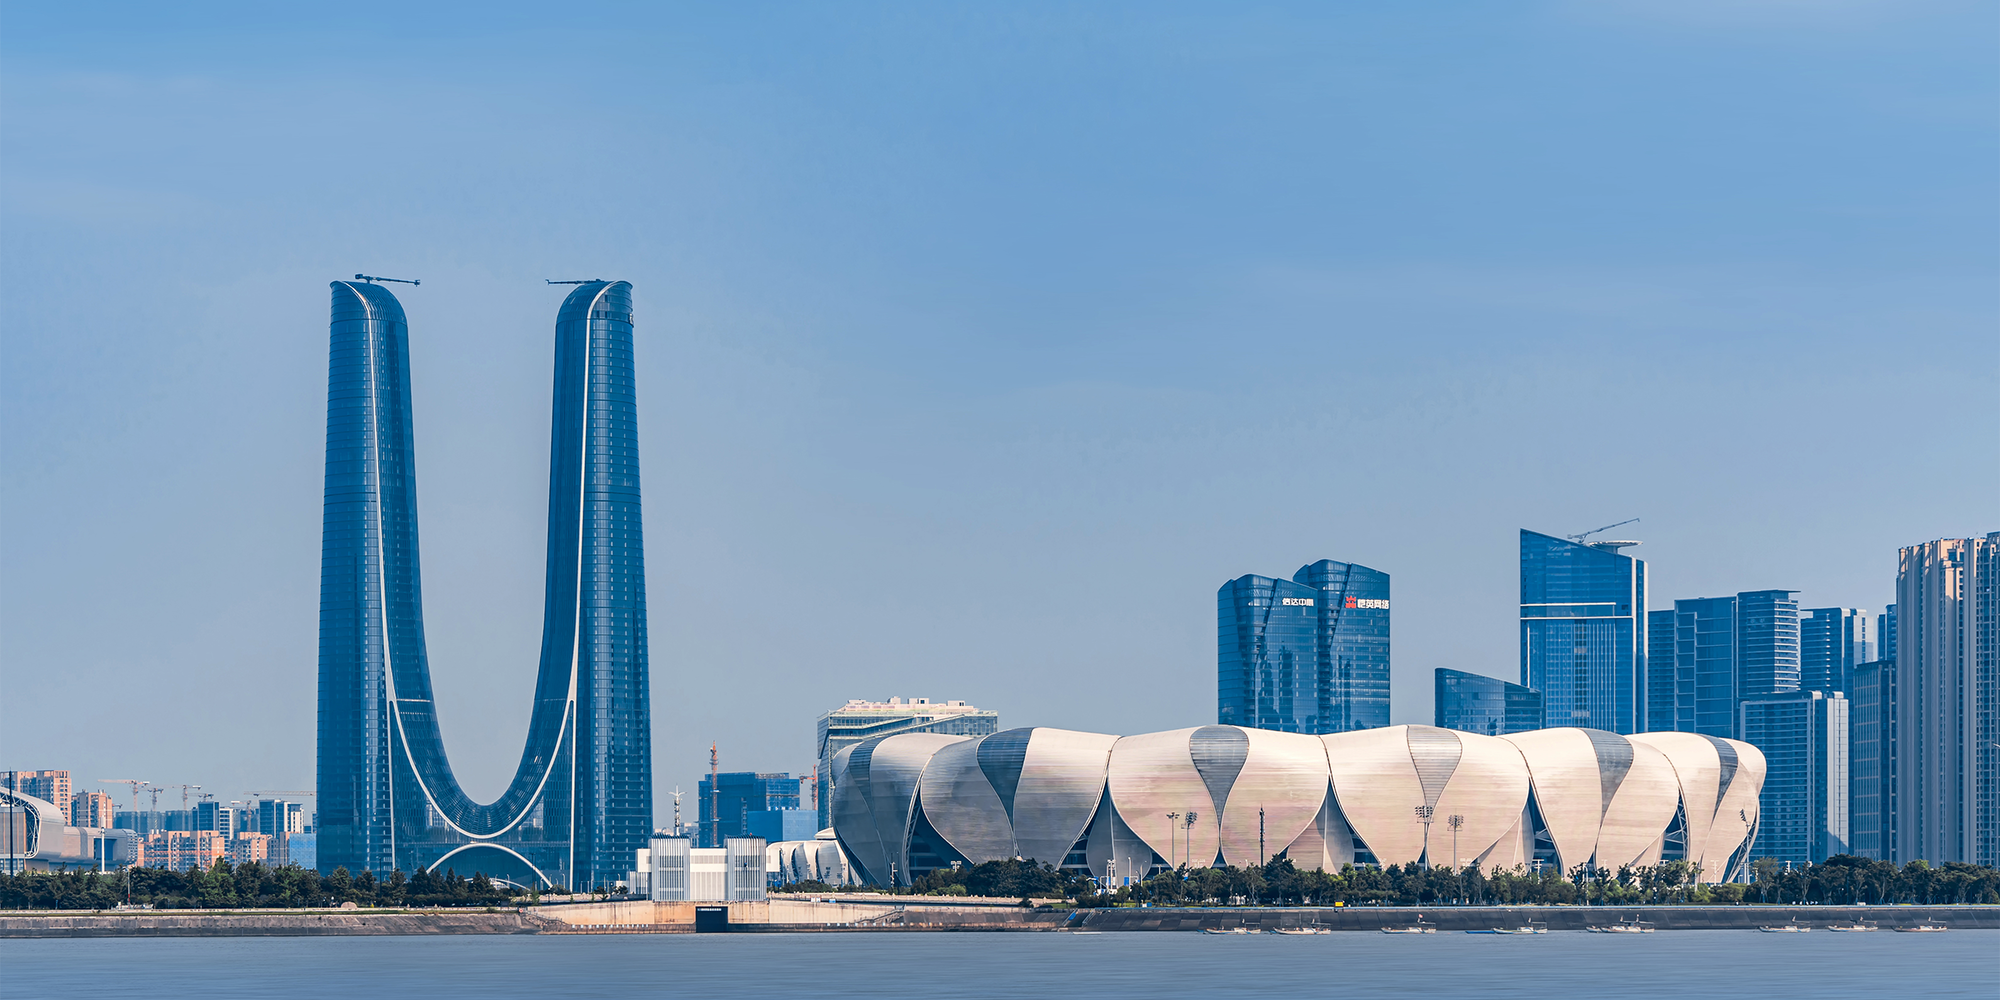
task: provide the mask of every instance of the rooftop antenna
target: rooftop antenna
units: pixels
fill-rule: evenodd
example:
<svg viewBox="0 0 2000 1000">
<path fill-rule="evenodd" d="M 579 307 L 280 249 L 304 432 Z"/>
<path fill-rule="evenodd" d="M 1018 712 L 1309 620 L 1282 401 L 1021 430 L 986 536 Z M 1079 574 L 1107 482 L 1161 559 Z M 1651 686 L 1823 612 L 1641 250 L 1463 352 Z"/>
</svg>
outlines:
<svg viewBox="0 0 2000 1000">
<path fill-rule="evenodd" d="M 1637 523 L 1640 519 L 1636 517 L 1578 534 L 1564 536 L 1569 540 L 1580 545 L 1587 544 L 1585 540 L 1591 536 L 1626 524 Z M 1624 543 L 1628 544 L 1638 544 L 1636 543 Z"/>
<path fill-rule="evenodd" d="M 681 814 L 681 800 L 684 793 L 677 786 L 673 792 L 674 806 L 674 813 L 673 832 L 676 837 L 681 836 L 683 828 Z"/>
<path fill-rule="evenodd" d="M 379 276 L 373 276 L 362 274 L 356 274 L 354 279 L 366 282 L 385 282 L 406 283 L 414 285 L 421 285 L 420 280 L 408 279 L 398 279 Z"/>
<path fill-rule="evenodd" d="M 716 842 L 711 846 L 721 846 L 719 807 L 719 761 L 717 743 L 711 743 L 711 779 L 710 788 L 712 836 Z"/>
<path fill-rule="evenodd" d="M 551 285 L 578 285 L 590 283 L 602 282 L 605 279 L 597 278 L 592 279 L 572 280 L 553 280 L 545 279 L 546 284 Z"/>
</svg>

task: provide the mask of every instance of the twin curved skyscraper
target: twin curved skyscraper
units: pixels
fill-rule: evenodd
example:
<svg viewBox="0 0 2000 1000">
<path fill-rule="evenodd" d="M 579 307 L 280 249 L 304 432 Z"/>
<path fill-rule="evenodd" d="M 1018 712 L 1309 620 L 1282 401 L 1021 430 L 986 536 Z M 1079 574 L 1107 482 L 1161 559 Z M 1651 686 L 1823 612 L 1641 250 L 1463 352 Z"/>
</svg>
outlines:
<svg viewBox="0 0 2000 1000">
<path fill-rule="evenodd" d="M 630 284 L 598 281 L 581 284 L 564 300 L 556 325 L 544 628 L 533 710 L 517 772 L 498 800 L 478 804 L 461 789 L 444 752 L 424 639 L 407 321 L 399 301 L 380 284 L 360 280 L 333 282 L 320 609 L 318 752 L 319 868 L 479 871 L 520 884 L 581 889 L 619 882 L 651 832 L 652 798 L 647 632 Z"/>
</svg>

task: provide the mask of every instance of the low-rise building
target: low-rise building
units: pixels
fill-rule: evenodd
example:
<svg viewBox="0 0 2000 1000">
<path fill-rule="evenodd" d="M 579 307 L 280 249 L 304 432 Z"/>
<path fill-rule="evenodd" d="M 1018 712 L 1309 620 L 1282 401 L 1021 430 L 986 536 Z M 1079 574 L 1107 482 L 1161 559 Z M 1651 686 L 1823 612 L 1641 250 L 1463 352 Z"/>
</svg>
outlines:
<svg viewBox="0 0 2000 1000">
<path fill-rule="evenodd" d="M 692 840 L 682 837 L 654 836 L 647 847 L 637 851 L 635 870 L 628 874 L 628 888 L 635 894 L 662 901 L 735 901 L 764 899 L 766 886 L 766 843 L 758 838 L 729 838 L 722 848 L 694 848 Z"/>
</svg>

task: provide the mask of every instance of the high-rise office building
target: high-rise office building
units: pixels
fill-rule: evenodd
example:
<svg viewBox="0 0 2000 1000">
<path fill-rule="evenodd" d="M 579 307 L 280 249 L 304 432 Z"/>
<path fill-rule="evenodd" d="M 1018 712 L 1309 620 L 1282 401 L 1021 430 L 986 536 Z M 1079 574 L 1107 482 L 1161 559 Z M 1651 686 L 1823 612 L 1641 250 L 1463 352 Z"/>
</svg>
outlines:
<svg viewBox="0 0 2000 1000">
<path fill-rule="evenodd" d="M 1901 549 L 1897 587 L 1896 698 L 1889 708 L 1897 733 L 1895 749 L 1894 859 L 2000 865 L 2000 531 L 1981 538 L 1944 539 Z"/>
<path fill-rule="evenodd" d="M 1390 577 L 1386 573 L 1355 564 L 1323 560 L 1301 567 L 1290 581 L 1249 575 L 1227 582 L 1218 590 L 1218 719 L 1221 724 L 1311 734 L 1333 733 L 1388 726 L 1390 698 Z"/>
<path fill-rule="evenodd" d="M 1537 691 L 1493 677 L 1445 668 L 1435 668 L 1434 723 L 1436 727 L 1493 736 L 1543 729 L 1541 694 Z"/>
<path fill-rule="evenodd" d="M 1897 606 L 1889 603 L 1881 615 L 1876 616 L 1876 659 L 1892 661 L 1897 658 Z"/>
<path fill-rule="evenodd" d="M 1802 611 L 1799 621 L 1800 665 L 1799 690 L 1848 693 L 1851 689 L 1853 672 L 1856 665 L 1875 659 L 1869 628 L 1869 615 L 1865 610 L 1845 608 L 1821 608 Z"/>
<path fill-rule="evenodd" d="M 1745 697 L 1739 705 L 1741 738 L 1763 752 L 1768 766 L 1760 795 L 1760 820 L 1752 857 L 1768 857 L 1798 865 L 1823 862 L 1828 856 L 1849 853 L 1850 772 L 1849 767 L 1850 706 L 1839 692 L 1797 691 L 1793 693 Z"/>
<path fill-rule="evenodd" d="M 398 300 L 382 285 L 357 280 L 333 282 L 319 649 L 318 867 L 355 871 L 446 867 L 501 877 L 522 884 L 582 888 L 617 882 L 652 832 L 652 793 L 645 591 L 629 283 L 593 281 L 578 285 L 561 306 L 556 325 L 544 631 L 527 740 L 513 777 L 496 801 L 480 804 L 465 794 L 447 759 L 431 688 L 422 617 L 408 324 Z"/>
<path fill-rule="evenodd" d="M 760 827 L 769 822 L 768 818 L 757 818 L 763 813 L 799 810 L 805 782 L 786 773 L 725 772 L 699 779 L 697 793 L 699 797 L 697 846 L 707 848 L 720 847 L 730 838 L 757 836 L 750 831 L 754 818 Z M 807 840 L 817 829 L 805 832 Z"/>
<path fill-rule="evenodd" d="M 1694 732 L 1716 737 L 1738 738 L 1738 705 L 1744 697 L 1786 693 L 1799 690 L 1799 628 L 1797 603 L 1786 590 L 1743 592 L 1731 597 L 1676 600 L 1673 610 L 1648 614 L 1650 678 L 1647 717 L 1652 730 Z"/>
<path fill-rule="evenodd" d="M 983 736 L 999 732 L 997 712 L 981 709 L 959 700 L 936 702 L 926 698 L 893 697 L 882 703 L 856 699 L 819 717 L 816 724 L 816 744 L 818 752 L 816 810 L 818 829 L 831 827 L 832 779 L 831 758 L 844 748 L 869 739 L 905 733 L 937 733 L 950 735 Z"/>
<path fill-rule="evenodd" d="M 1620 554 L 1619 549 L 1639 544 L 1633 541 L 1603 541 L 1586 544 L 1524 530 L 1520 534 L 1520 684 L 1541 692 L 1546 726 L 1573 726 L 1630 734 L 1646 729 L 1647 634 L 1642 619 L 1646 612 L 1647 586 L 1645 561 Z"/>
<path fill-rule="evenodd" d="M 1894 716 L 1888 709 L 1895 703 L 1895 661 L 1878 659 L 1856 665 L 1850 696 L 1850 804 L 1849 808 L 1850 854 L 1873 859 L 1888 859 L 1894 857 L 1895 747 Z"/>
</svg>

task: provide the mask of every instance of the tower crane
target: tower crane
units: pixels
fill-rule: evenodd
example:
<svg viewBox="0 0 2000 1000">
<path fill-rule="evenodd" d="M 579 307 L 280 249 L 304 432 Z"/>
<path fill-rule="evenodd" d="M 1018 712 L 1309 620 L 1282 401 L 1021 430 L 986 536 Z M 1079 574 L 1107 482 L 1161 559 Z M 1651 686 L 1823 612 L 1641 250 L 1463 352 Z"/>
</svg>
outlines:
<svg viewBox="0 0 2000 1000">
<path fill-rule="evenodd" d="M 149 782 L 133 779 L 98 779 L 99 784 L 123 784 L 128 785 L 132 799 L 132 811 L 136 814 L 139 810 L 139 795 L 141 788 L 148 787 Z"/>
<path fill-rule="evenodd" d="M 1591 536 L 1626 524 L 1637 523 L 1640 519 L 1636 517 L 1578 534 L 1564 536 L 1569 540 L 1580 545 L 1585 544 L 1585 540 Z"/>
<path fill-rule="evenodd" d="M 184 813 L 189 807 L 190 791 L 202 789 L 202 786 L 191 784 L 168 784 L 160 786 L 160 790 L 179 788 L 182 792 Z"/>
</svg>

